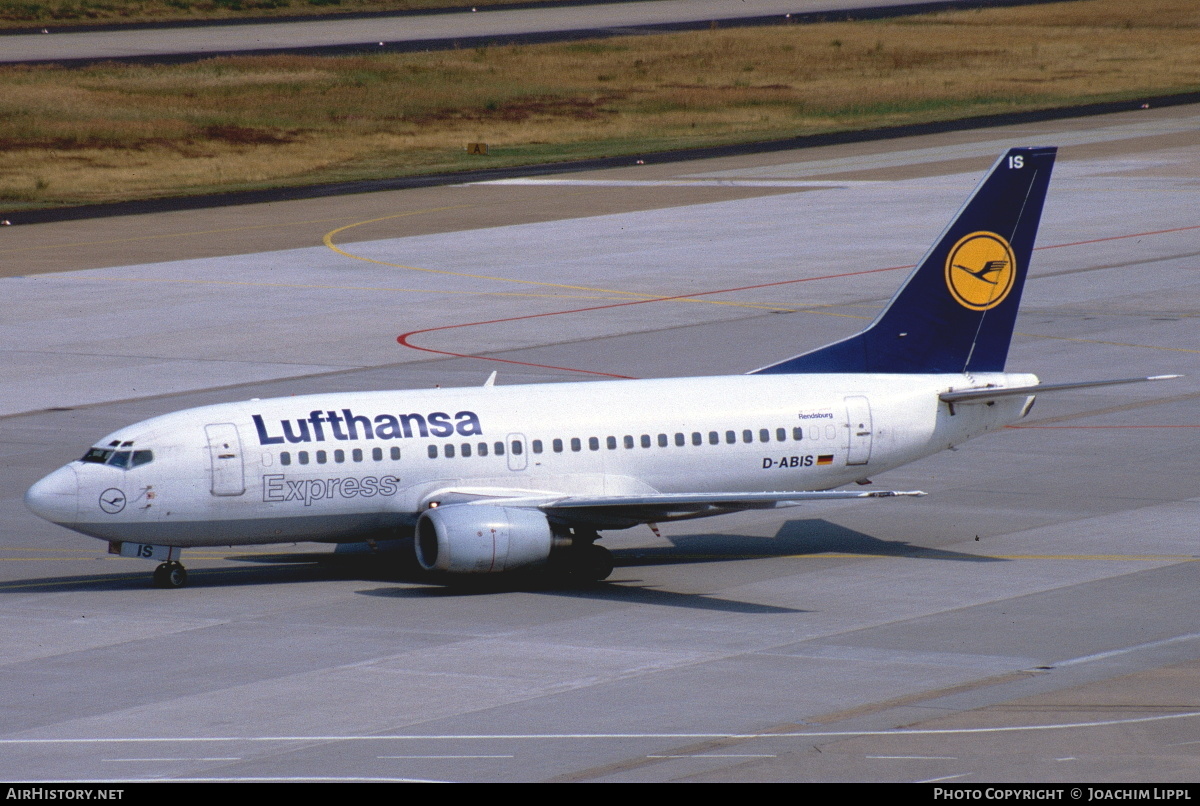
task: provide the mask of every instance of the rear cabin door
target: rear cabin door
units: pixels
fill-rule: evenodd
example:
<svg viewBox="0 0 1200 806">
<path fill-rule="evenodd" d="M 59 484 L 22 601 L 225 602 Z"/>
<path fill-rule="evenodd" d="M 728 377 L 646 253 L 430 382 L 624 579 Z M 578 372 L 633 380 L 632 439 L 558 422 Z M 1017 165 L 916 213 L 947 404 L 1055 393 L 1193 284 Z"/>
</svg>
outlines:
<svg viewBox="0 0 1200 806">
<path fill-rule="evenodd" d="M 846 465 L 866 465 L 869 461 L 872 448 L 872 417 L 868 399 L 864 396 L 850 396 L 845 398 L 847 413 L 849 437 L 847 460 Z"/>
<path fill-rule="evenodd" d="M 221 424 L 210 424 L 205 427 L 211 460 L 212 494 L 218 496 L 234 496 L 243 494 L 245 490 L 243 460 L 239 436 L 236 426 L 230 422 Z"/>
</svg>

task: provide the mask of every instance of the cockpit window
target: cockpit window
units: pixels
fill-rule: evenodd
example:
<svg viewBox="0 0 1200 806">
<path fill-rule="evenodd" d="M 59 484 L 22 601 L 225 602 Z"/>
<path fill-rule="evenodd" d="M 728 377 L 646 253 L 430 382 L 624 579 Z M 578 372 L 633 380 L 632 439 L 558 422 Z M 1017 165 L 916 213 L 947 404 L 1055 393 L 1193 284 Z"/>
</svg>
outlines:
<svg viewBox="0 0 1200 806">
<path fill-rule="evenodd" d="M 128 470 L 151 462 L 154 458 L 152 450 L 114 450 L 110 447 L 100 448 L 94 448 L 88 450 L 80 461 L 87 463 L 103 464 Z"/>
<path fill-rule="evenodd" d="M 113 453 L 112 449 L 102 448 L 90 448 L 81 459 L 82 462 L 104 464 Z"/>
</svg>

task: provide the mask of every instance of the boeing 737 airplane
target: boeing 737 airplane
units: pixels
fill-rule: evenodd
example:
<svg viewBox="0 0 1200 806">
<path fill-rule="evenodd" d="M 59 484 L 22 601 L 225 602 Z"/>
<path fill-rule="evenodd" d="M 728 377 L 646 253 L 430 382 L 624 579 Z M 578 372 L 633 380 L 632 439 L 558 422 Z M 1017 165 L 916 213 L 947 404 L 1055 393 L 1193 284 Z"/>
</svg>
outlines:
<svg viewBox="0 0 1200 806">
<path fill-rule="evenodd" d="M 1025 417 L 1039 392 L 1148 380 L 1144 378 L 1041 385 L 1035 375 L 1005 373 L 1006 358 L 1056 152 L 1054 148 L 1015 148 L 1004 154 L 880 315 L 858 335 L 738 376 L 493 386 L 494 374 L 482 387 L 328 394 L 235 402 L 166 414 L 119 430 L 29 488 L 27 506 L 49 521 L 109 542 L 112 553 L 161 561 L 153 577 L 159 587 L 183 587 L 182 548 L 314 541 L 341 543 L 412 537 L 418 563 L 443 578 L 549 566 L 589 580 L 605 579 L 614 567 L 610 553 L 596 544 L 600 532 L 642 524 L 801 504 L 813 500 L 920 496 L 921 492 L 836 490 L 874 474 L 915 461 Z"/>
</svg>

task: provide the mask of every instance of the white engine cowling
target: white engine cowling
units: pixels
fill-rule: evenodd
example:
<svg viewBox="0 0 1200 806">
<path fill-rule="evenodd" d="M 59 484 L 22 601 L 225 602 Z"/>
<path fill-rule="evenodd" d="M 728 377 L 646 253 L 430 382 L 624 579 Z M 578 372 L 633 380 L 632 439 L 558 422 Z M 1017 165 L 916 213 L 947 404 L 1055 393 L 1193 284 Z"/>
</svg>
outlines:
<svg viewBox="0 0 1200 806">
<path fill-rule="evenodd" d="M 417 523 L 415 546 L 417 560 L 424 570 L 463 574 L 480 574 L 504 572 L 543 564 L 549 557 L 553 543 L 550 525 L 543 513 L 534 510 L 487 505 L 454 504 L 430 509 L 423 513 Z"/>
</svg>

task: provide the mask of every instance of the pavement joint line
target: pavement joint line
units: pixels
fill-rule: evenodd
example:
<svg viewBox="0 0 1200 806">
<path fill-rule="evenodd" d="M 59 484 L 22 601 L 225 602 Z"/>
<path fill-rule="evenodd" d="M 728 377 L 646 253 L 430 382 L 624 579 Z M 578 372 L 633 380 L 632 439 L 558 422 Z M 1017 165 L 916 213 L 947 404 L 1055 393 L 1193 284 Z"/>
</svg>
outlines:
<svg viewBox="0 0 1200 806">
<path fill-rule="evenodd" d="M 1133 652 L 1157 648 L 1176 643 L 1180 643 L 1200 639 L 1200 633 L 1190 633 L 1156 641 L 1149 642 L 1079 657 L 1050 664 L 1054 668 L 1060 668 L 1103 660 Z"/>
<path fill-rule="evenodd" d="M 251 287 L 383 292 L 426 294 L 442 294 L 484 296 L 504 296 L 561 299 L 607 300 L 626 298 L 614 296 L 589 296 L 516 292 L 407 288 L 288 283 L 274 283 L 228 280 L 212 280 L 185 278 L 133 278 L 111 277 L 74 277 L 81 282 L 98 281 L 123 282 L 168 283 L 195 285 L 242 286 Z M 46 275 L 36 275 L 40 278 Z"/>
<path fill-rule="evenodd" d="M 772 306 L 726 300 L 694 299 L 694 295 L 668 295 L 601 288 L 588 286 L 511 278 L 413 266 L 389 262 L 352 253 L 337 246 L 332 240 L 335 235 L 351 228 L 390 219 L 392 215 L 350 224 L 333 230 L 325 234 L 322 239 L 324 245 L 336 253 L 345 257 L 379 265 L 413 271 L 514 284 L 538 286 L 605 294 L 616 295 L 620 298 L 631 298 L 649 301 L 662 301 L 675 300 L 736 307 L 761 308 L 776 309 Z M 459 205 L 458 207 L 466 207 L 470 205 Z"/>
<path fill-rule="evenodd" d="M 351 216 L 342 216 L 337 218 L 294 221 L 289 221 L 279 224 L 254 225 L 206 230 L 167 233 L 102 240 L 32 245 L 13 248 L 0 249 L 0 254 L 61 248 L 73 248 L 138 242 L 204 235 L 216 235 L 265 229 L 274 229 L 313 224 L 326 224 L 347 219 Z M 413 214 L 426 211 L 414 211 Z"/>
<path fill-rule="evenodd" d="M 735 740 L 880 736 L 892 737 L 1034 732 L 1122 726 L 1200 717 L 1200 710 L 1172 713 L 1089 721 L 1042 724 L 989 726 L 970 728 L 913 728 L 813 731 L 781 731 L 737 733 L 723 732 L 610 732 L 471 734 L 401 734 L 172 737 L 168 736 L 143 737 L 0 738 L 0 746 L 70 744 L 137 744 L 238 743 L 357 742 L 453 741 L 634 740 Z"/>
</svg>

